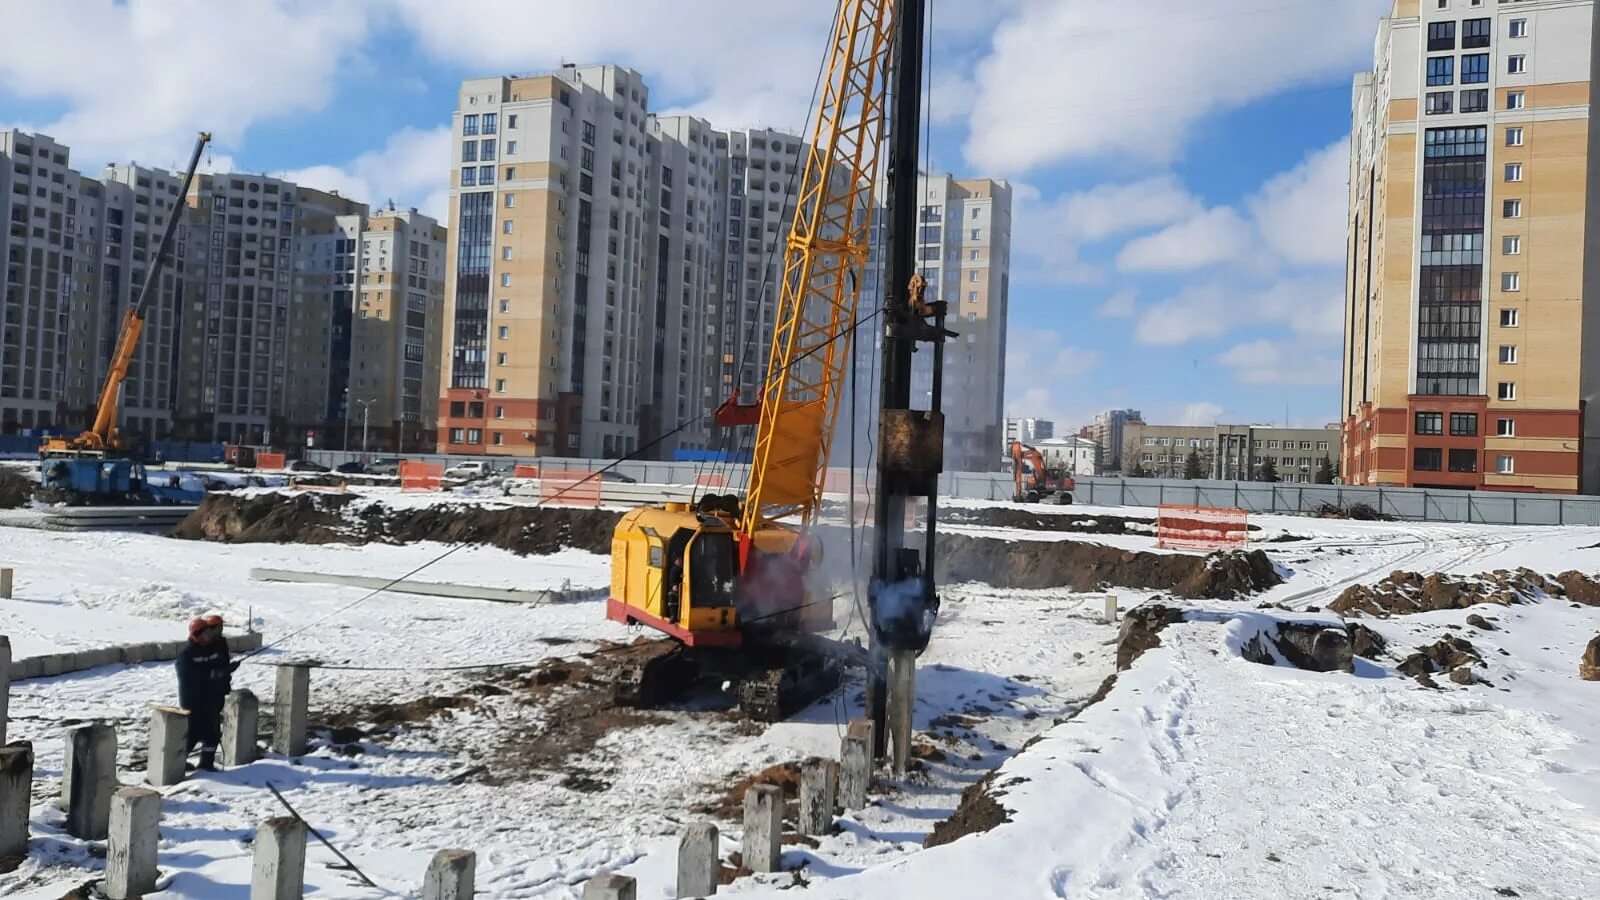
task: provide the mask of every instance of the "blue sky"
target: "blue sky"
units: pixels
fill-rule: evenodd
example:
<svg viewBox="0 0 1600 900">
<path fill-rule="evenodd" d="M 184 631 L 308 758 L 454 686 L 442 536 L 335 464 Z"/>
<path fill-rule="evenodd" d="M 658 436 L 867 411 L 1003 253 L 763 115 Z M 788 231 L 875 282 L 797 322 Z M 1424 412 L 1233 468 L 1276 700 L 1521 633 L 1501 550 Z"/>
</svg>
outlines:
<svg viewBox="0 0 1600 900">
<path fill-rule="evenodd" d="M 930 55 L 931 164 L 957 175 L 1007 178 L 1015 190 L 1007 412 L 1082 425 L 1100 408 L 1132 406 L 1154 421 L 1323 423 L 1336 420 L 1350 78 L 1370 66 L 1373 35 L 1391 0 L 931 0 L 935 37 Z M 832 2 L 751 4 L 734 0 L 610 0 L 555 12 L 529 0 L 241 0 L 223 5 L 205 0 L 0 0 L 0 126 L 42 130 L 72 145 L 75 165 L 90 172 L 112 160 L 176 166 L 200 127 L 216 132 L 212 167 L 279 173 L 367 200 L 442 210 L 448 159 L 446 126 L 462 77 L 547 70 L 564 61 L 622 63 L 645 72 L 657 111 L 693 111 L 724 127 L 802 124 Z"/>
</svg>

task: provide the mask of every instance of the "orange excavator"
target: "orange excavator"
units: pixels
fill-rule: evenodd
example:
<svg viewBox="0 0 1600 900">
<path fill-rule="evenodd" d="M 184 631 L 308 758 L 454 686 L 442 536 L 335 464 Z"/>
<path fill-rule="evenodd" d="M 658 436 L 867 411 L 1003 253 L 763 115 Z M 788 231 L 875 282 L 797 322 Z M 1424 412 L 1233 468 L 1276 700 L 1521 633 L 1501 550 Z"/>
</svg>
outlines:
<svg viewBox="0 0 1600 900">
<path fill-rule="evenodd" d="M 1021 503 L 1049 502 L 1064 505 L 1072 503 L 1072 492 L 1075 488 L 1075 480 L 1061 468 L 1049 466 L 1040 451 L 1019 441 L 1013 441 L 1010 453 L 1014 479 L 1014 502 Z"/>
</svg>

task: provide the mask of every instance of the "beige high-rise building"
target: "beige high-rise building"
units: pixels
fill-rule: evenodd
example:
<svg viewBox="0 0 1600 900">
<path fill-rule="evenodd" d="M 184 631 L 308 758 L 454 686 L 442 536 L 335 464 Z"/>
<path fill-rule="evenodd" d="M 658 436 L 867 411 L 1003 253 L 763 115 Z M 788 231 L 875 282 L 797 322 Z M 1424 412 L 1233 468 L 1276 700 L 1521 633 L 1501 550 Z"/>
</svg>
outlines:
<svg viewBox="0 0 1600 900">
<path fill-rule="evenodd" d="M 449 221 L 457 226 L 448 249 L 439 447 L 451 453 L 612 457 L 639 452 L 655 457 L 704 445 L 708 350 L 706 320 L 718 294 L 715 133 L 706 121 L 685 116 L 657 120 L 648 113 L 649 90 L 638 72 L 618 66 L 568 66 L 543 76 L 479 78 L 463 82 L 454 119 Z"/>
<path fill-rule="evenodd" d="M 1600 448 L 1585 417 L 1600 386 L 1600 305 L 1587 300 L 1600 289 L 1600 176 L 1592 146 L 1593 67 L 1597 20 L 1593 0 L 1398 0 L 1378 26 L 1373 71 L 1356 76 L 1353 93 L 1343 402 L 1343 469 L 1348 483 L 1587 493 L 1600 492 Z"/>
</svg>

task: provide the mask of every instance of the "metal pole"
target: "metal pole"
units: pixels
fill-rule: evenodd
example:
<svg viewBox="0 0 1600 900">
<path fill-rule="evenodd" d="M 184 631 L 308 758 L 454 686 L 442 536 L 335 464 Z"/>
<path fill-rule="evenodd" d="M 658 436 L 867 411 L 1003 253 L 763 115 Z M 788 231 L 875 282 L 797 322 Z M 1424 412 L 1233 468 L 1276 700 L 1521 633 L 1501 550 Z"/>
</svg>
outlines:
<svg viewBox="0 0 1600 900">
<path fill-rule="evenodd" d="M 368 431 L 370 408 L 370 400 L 363 403 L 362 451 L 364 456 L 368 451 Z"/>
</svg>

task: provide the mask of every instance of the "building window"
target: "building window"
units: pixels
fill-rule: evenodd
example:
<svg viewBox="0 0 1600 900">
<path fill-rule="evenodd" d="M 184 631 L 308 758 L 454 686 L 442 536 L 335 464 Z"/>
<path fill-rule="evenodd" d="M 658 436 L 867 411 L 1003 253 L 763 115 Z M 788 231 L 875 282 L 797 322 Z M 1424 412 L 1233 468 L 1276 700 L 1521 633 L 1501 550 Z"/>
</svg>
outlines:
<svg viewBox="0 0 1600 900">
<path fill-rule="evenodd" d="M 489 161 L 496 159 L 497 151 L 497 141 L 494 139 L 486 139 L 480 142 L 479 155 L 480 160 Z"/>
<path fill-rule="evenodd" d="M 1515 429 L 1514 420 L 1509 418 L 1500 418 L 1496 420 L 1497 422 L 1497 436 L 1504 437 L 1515 437 Z"/>
<path fill-rule="evenodd" d="M 1474 413 L 1450 413 L 1450 433 L 1454 436 L 1476 436 L 1478 432 L 1478 415 Z"/>
<path fill-rule="evenodd" d="M 1448 114 L 1452 112 L 1453 92 L 1448 91 L 1430 92 L 1426 94 L 1425 115 Z"/>
<path fill-rule="evenodd" d="M 503 366 L 507 364 L 507 353 L 503 352 L 498 352 L 496 356 L 496 366 Z"/>
<path fill-rule="evenodd" d="M 461 444 L 465 442 L 465 433 L 464 429 L 458 428 L 453 428 L 449 430 L 449 443 L 454 444 Z"/>
<path fill-rule="evenodd" d="M 1516 398 L 1516 384 L 1513 382 L 1499 382 L 1497 390 L 1497 399 L 1503 401 L 1514 401 Z"/>
<path fill-rule="evenodd" d="M 507 219 L 503 221 L 502 233 L 507 234 L 512 234 L 514 231 L 514 225 L 513 220 Z"/>
<path fill-rule="evenodd" d="M 508 129 L 516 129 L 518 122 L 518 116 L 515 114 L 508 114 L 506 123 Z"/>
<path fill-rule="evenodd" d="M 1525 108 L 1525 91 L 1509 91 L 1506 96 L 1506 109 L 1511 110 L 1516 110 Z"/>
<path fill-rule="evenodd" d="M 465 141 L 462 145 L 461 162 L 478 162 L 478 142 L 474 141 Z"/>
<path fill-rule="evenodd" d="M 1508 127 L 1505 132 L 1505 145 L 1508 147 L 1518 147 L 1523 145 L 1523 128 L 1519 127 Z"/>
<path fill-rule="evenodd" d="M 495 393 L 504 393 L 506 389 L 506 379 L 495 379 Z"/>
<path fill-rule="evenodd" d="M 1415 416 L 1415 433 L 1419 435 L 1443 435 L 1443 414 L 1438 412 L 1417 412 Z"/>
<path fill-rule="evenodd" d="M 974 228 L 970 230 L 970 240 L 976 241 L 981 239 L 981 229 Z"/>
<path fill-rule="evenodd" d="M 478 183 L 481 185 L 490 185 L 495 183 L 495 167 L 491 165 L 489 166 L 480 166 L 478 170 Z"/>
<path fill-rule="evenodd" d="M 1514 474 L 1514 460 L 1512 455 L 1508 454 L 1501 454 L 1497 456 L 1496 467 L 1497 474 Z"/>
<path fill-rule="evenodd" d="M 1503 202 L 1503 216 L 1506 218 L 1520 218 L 1522 215 L 1522 201 L 1519 199 L 1508 199 Z"/>
<path fill-rule="evenodd" d="M 1501 289 L 1505 292 L 1516 292 L 1520 290 L 1520 274 L 1516 272 L 1502 272 L 1502 278 Z"/>
<path fill-rule="evenodd" d="M 1528 32 L 1527 24 L 1528 20 L 1523 18 L 1509 20 L 1509 37 L 1514 38 L 1522 38 L 1527 36 Z"/>
<path fill-rule="evenodd" d="M 501 340 L 506 340 L 509 336 L 509 330 L 508 326 L 502 325 L 497 328 L 497 337 Z"/>
<path fill-rule="evenodd" d="M 1413 452 L 1413 468 L 1418 471 L 1442 471 L 1443 455 L 1441 448 L 1415 448 Z"/>
<path fill-rule="evenodd" d="M 969 273 L 969 283 L 975 283 L 979 281 L 979 272 L 975 270 L 971 270 Z"/>
<path fill-rule="evenodd" d="M 1487 18 L 1466 19 L 1462 23 L 1462 41 L 1461 45 L 1463 49 L 1484 48 L 1490 46 L 1492 27 L 1491 19 Z"/>
<path fill-rule="evenodd" d="M 1517 345 L 1501 345 L 1499 348 L 1499 362 L 1503 364 L 1516 364 L 1518 360 Z"/>
<path fill-rule="evenodd" d="M 1523 180 L 1523 164 L 1519 162 L 1505 164 L 1504 176 L 1507 182 L 1519 182 Z"/>
<path fill-rule="evenodd" d="M 482 444 L 482 433 L 481 429 L 466 429 L 466 443 L 472 445 Z"/>
<path fill-rule="evenodd" d="M 1512 308 L 1500 310 L 1500 327 L 1509 328 L 1519 327 L 1519 310 Z"/>
<path fill-rule="evenodd" d="M 493 432 L 492 434 L 493 444 L 497 446 L 503 445 L 503 434 L 500 432 Z"/>
<path fill-rule="evenodd" d="M 1450 85 L 1454 83 L 1454 57 L 1432 57 L 1427 60 L 1427 86 L 1433 86 Z"/>
<path fill-rule="evenodd" d="M 1462 67 L 1461 84 L 1480 84 L 1489 82 L 1490 63 L 1488 54 L 1470 54 L 1462 56 Z"/>
<path fill-rule="evenodd" d="M 478 134 L 478 128 L 479 118 L 477 114 L 463 115 L 462 124 L 462 131 L 463 135 L 474 135 Z"/>
<path fill-rule="evenodd" d="M 1507 59 L 1507 74 L 1524 74 L 1526 71 L 1526 59 L 1524 54 L 1512 54 Z"/>
<path fill-rule="evenodd" d="M 515 155 L 517 151 L 517 141 L 513 140 L 508 140 L 506 143 L 506 155 Z"/>
<path fill-rule="evenodd" d="M 1460 95 L 1459 112 L 1466 113 L 1488 111 L 1489 93 L 1487 89 L 1472 89 L 1470 90 L 1461 90 Z"/>
<path fill-rule="evenodd" d="M 476 183 L 476 168 L 469 166 L 462 168 L 461 173 L 460 182 L 461 186 L 474 186 Z"/>
<path fill-rule="evenodd" d="M 482 133 L 486 135 L 496 134 L 497 124 L 498 113 L 486 113 L 482 115 Z"/>
<path fill-rule="evenodd" d="M 511 275 L 508 273 L 502 273 L 500 277 L 500 287 L 510 287 L 511 283 Z"/>
<path fill-rule="evenodd" d="M 517 196 L 513 193 L 508 193 L 504 195 L 504 207 L 511 208 L 515 206 L 515 198 Z"/>
<path fill-rule="evenodd" d="M 509 246 L 502 246 L 502 260 L 512 260 L 512 248 Z"/>
<path fill-rule="evenodd" d="M 1477 451 L 1473 449 L 1450 449 L 1448 460 L 1449 471 L 1455 473 L 1475 473 L 1477 469 Z"/>
<path fill-rule="evenodd" d="M 1521 251 L 1520 248 L 1520 236 L 1511 235 L 1502 237 L 1502 250 L 1504 255 L 1519 255 Z"/>
<path fill-rule="evenodd" d="M 509 313 L 510 309 L 510 299 L 499 299 L 499 311 L 502 313 Z"/>
<path fill-rule="evenodd" d="M 1430 52 L 1455 50 L 1456 24 L 1453 20 L 1428 23 L 1428 44 L 1427 48 Z"/>
</svg>

